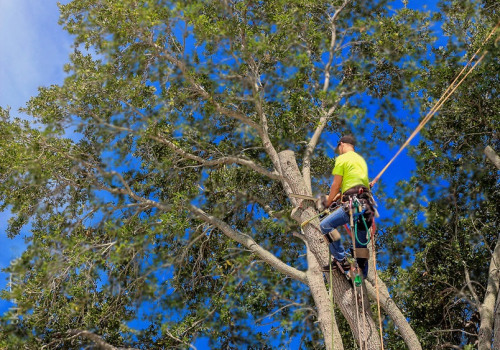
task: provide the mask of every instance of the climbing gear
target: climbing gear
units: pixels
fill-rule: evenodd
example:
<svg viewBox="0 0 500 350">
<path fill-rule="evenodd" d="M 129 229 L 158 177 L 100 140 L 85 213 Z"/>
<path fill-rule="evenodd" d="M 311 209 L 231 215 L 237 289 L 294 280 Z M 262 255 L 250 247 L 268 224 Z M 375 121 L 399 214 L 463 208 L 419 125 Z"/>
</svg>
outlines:
<svg viewBox="0 0 500 350">
<path fill-rule="evenodd" d="M 369 227 L 374 218 L 379 216 L 376 209 L 377 205 L 369 189 L 363 186 L 357 186 L 352 188 L 351 188 L 342 194 L 342 201 L 346 206 L 351 205 L 351 201 L 354 201 L 357 207 L 361 205 L 361 209 L 358 210 L 355 214 L 356 217 L 363 216 L 366 222 L 370 223 L 368 226 Z"/>
<path fill-rule="evenodd" d="M 330 272 L 330 281 L 332 281 L 332 271 L 337 270 L 341 272 L 351 284 L 353 288 L 353 296 L 355 300 L 356 308 L 356 317 L 359 332 L 358 335 L 361 349 L 366 349 L 367 324 L 365 310 L 363 278 L 367 278 L 369 251 L 366 246 L 373 237 L 375 226 L 374 221 L 376 209 L 373 209 L 376 205 L 368 189 L 361 186 L 354 189 L 349 189 L 343 197 L 343 202 L 334 203 L 323 211 L 305 221 L 301 225 L 301 229 L 315 219 L 329 214 L 340 206 L 348 212 L 351 230 L 345 224 L 344 226 L 351 237 L 353 245 L 352 255 L 354 259 L 345 258 L 339 262 L 329 254 L 330 264 L 322 267 L 322 272 Z M 337 230 L 333 230 L 325 236 L 329 244 L 339 239 Z M 359 224 L 367 231 L 366 243 L 362 243 L 360 239 L 358 229 Z M 314 201 L 317 202 L 316 198 L 310 196 L 293 194 L 292 197 Z M 332 309 L 333 311 L 333 300 L 331 297 Z"/>
<path fill-rule="evenodd" d="M 353 253 L 356 264 L 355 268 L 353 270 L 355 274 L 354 279 L 354 288 L 360 288 L 361 307 L 363 319 L 363 327 L 364 335 L 368 334 L 367 333 L 366 324 L 366 319 L 364 301 L 364 292 L 362 283 L 362 279 L 359 273 L 360 269 L 360 265 L 357 265 L 358 261 L 356 246 L 356 242 L 363 246 L 364 244 L 358 240 L 357 233 L 357 228 L 358 220 L 354 220 L 354 213 L 361 211 L 361 207 L 356 197 L 350 200 L 350 217 L 351 227 L 353 227 L 352 225 L 354 222 L 354 237 L 352 240 L 354 249 Z M 361 328 L 358 322 L 360 348 L 362 349 L 363 340 L 361 336 Z M 359 307 L 357 302 L 356 305 L 357 313 L 359 313 Z M 361 218 L 365 219 L 361 214 Z M 354 206 L 354 212 L 352 211 Z M 365 346 L 366 349 L 366 343 Z"/>
<path fill-rule="evenodd" d="M 317 218 L 322 218 L 328 215 L 332 212 L 338 208 L 339 204 L 338 202 L 333 202 L 330 206 L 316 215 L 313 216 L 308 219 L 300 224 L 301 228 L 302 228 L 308 224 L 312 221 Z"/>
<path fill-rule="evenodd" d="M 333 230 L 328 233 L 329 234 L 324 235 L 326 238 L 328 242 L 328 243 L 332 243 L 341 239 L 340 234 L 336 229 Z"/>
<path fill-rule="evenodd" d="M 303 199 L 307 200 L 316 201 L 316 198 L 308 195 L 305 195 L 292 193 L 288 196 L 295 198 Z"/>
<path fill-rule="evenodd" d="M 351 269 L 351 265 L 347 258 L 341 259 L 343 260 L 338 260 L 335 258 L 333 258 L 331 263 L 329 265 L 323 266 L 322 271 L 326 272 L 330 271 L 330 267 L 333 270 L 338 270 L 343 273 L 349 272 Z"/>
</svg>

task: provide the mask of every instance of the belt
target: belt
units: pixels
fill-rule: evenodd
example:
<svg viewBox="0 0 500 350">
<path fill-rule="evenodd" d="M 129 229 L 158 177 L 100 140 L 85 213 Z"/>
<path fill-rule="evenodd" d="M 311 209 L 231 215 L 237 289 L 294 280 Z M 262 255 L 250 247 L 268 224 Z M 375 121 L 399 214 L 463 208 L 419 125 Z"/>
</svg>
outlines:
<svg viewBox="0 0 500 350">
<path fill-rule="evenodd" d="M 371 192 L 370 191 L 367 187 L 360 185 L 361 186 L 356 186 L 349 189 L 343 193 L 342 192 L 342 197 L 341 201 L 344 202 L 348 201 L 351 197 L 355 195 L 359 195 L 363 194 L 367 195 Z M 347 197 L 345 200 L 344 197 Z"/>
</svg>

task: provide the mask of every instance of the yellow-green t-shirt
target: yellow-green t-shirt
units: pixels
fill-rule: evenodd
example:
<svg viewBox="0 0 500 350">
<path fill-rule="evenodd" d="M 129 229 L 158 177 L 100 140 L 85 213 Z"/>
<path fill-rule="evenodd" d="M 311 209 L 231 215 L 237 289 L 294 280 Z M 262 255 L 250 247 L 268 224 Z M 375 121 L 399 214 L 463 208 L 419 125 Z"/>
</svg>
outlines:
<svg viewBox="0 0 500 350">
<path fill-rule="evenodd" d="M 338 175 L 343 176 L 341 188 L 342 193 L 344 193 L 349 189 L 356 186 L 362 185 L 369 188 L 368 171 L 367 165 L 364 159 L 360 155 L 353 151 L 350 151 L 336 157 L 335 166 L 332 172 L 333 175 Z"/>
</svg>

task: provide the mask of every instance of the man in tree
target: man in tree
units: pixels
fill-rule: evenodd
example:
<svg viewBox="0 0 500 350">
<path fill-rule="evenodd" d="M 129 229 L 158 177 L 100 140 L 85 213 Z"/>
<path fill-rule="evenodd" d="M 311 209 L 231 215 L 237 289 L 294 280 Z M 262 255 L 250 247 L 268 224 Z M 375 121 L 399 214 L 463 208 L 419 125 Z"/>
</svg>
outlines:
<svg viewBox="0 0 500 350">
<path fill-rule="evenodd" d="M 334 179 L 324 204 L 327 208 L 335 201 L 340 199 L 341 205 L 321 222 L 321 230 L 329 243 L 329 249 L 334 258 L 331 268 L 340 268 L 344 271 L 350 271 L 350 264 L 346 257 L 346 253 L 339 235 L 330 234 L 336 227 L 355 222 L 356 229 L 351 227 L 356 249 L 354 255 L 357 259 L 358 266 L 366 277 L 368 272 L 367 230 L 372 223 L 374 211 L 373 202 L 370 195 L 367 165 L 363 157 L 354 151 L 356 140 L 351 134 L 341 137 L 335 152 L 341 154 L 337 158 L 332 172 Z M 327 265 L 322 269 L 327 272 L 331 267 Z M 353 221 L 350 220 L 353 215 Z"/>
</svg>

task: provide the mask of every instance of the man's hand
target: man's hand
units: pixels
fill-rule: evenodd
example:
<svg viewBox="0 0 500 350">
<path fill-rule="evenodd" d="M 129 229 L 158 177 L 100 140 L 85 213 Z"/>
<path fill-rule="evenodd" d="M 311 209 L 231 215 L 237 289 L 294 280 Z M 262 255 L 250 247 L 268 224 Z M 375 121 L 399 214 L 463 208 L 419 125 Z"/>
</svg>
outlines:
<svg viewBox="0 0 500 350">
<path fill-rule="evenodd" d="M 323 206 L 326 208 L 330 207 L 330 206 L 340 198 L 341 194 L 342 193 L 337 193 L 333 199 L 329 200 L 330 199 L 326 196 L 323 196 Z"/>
</svg>

